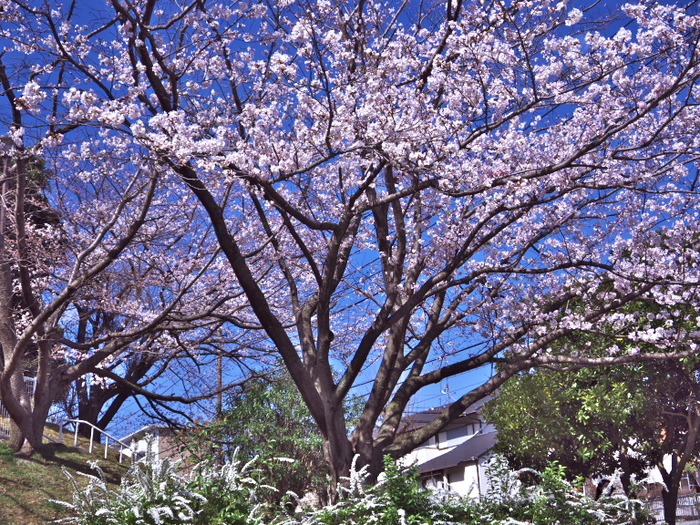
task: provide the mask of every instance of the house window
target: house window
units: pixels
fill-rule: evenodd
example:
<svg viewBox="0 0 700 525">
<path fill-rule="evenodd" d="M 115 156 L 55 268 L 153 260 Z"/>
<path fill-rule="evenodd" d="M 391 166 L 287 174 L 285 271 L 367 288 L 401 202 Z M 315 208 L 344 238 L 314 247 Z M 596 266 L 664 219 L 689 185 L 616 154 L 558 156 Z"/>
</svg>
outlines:
<svg viewBox="0 0 700 525">
<path fill-rule="evenodd" d="M 467 428 L 463 427 L 458 427 L 456 428 L 450 429 L 446 431 L 446 440 L 448 441 L 460 438 L 461 437 L 465 437 L 468 433 Z"/>
<path fill-rule="evenodd" d="M 695 473 L 685 471 L 681 480 L 679 488 L 681 492 L 692 492 L 697 493 L 699 490 L 699 488 Z"/>
<path fill-rule="evenodd" d="M 464 441 L 467 435 L 467 429 L 463 426 L 459 426 L 440 433 L 438 436 L 438 448 L 447 448 L 455 446 L 459 444 Z"/>
<path fill-rule="evenodd" d="M 463 482 L 465 478 L 465 472 L 464 468 L 457 468 L 450 470 L 447 476 L 448 482 L 451 485 L 459 482 Z"/>
<path fill-rule="evenodd" d="M 445 481 L 443 473 L 439 472 L 440 473 L 434 473 L 424 477 L 421 480 L 423 488 L 437 490 L 441 490 L 445 489 Z"/>
<path fill-rule="evenodd" d="M 460 444 L 470 437 L 479 432 L 482 427 L 482 421 L 474 421 L 474 422 L 454 427 L 439 433 L 436 437 L 436 442 L 439 448 L 449 448 Z"/>
<path fill-rule="evenodd" d="M 477 421 L 466 425 L 467 429 L 467 435 L 473 435 L 475 434 L 481 429 L 482 425 L 481 421 Z"/>
</svg>

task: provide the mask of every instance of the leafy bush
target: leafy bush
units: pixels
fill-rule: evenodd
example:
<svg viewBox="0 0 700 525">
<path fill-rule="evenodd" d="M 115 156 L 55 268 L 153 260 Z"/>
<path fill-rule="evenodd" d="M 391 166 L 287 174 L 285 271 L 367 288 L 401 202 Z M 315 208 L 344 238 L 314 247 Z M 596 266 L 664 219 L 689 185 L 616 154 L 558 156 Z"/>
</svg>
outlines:
<svg viewBox="0 0 700 525">
<path fill-rule="evenodd" d="M 197 516 L 196 523 L 211 525 L 250 525 L 261 523 L 265 514 L 263 505 L 257 503 L 261 492 L 275 492 L 274 488 L 262 485 L 252 476 L 251 466 L 255 460 L 242 464 L 235 453 L 232 460 L 222 465 L 200 463 L 195 469 L 190 477 L 190 485 L 202 498 L 202 503 L 197 506 Z"/>
<path fill-rule="evenodd" d="M 565 471 L 561 465 L 552 465 L 540 474 L 533 471 L 513 473 L 507 470 L 504 460 L 497 458 L 492 463 L 489 474 L 491 483 L 489 492 L 480 499 L 461 498 L 451 494 L 431 492 L 422 488 L 413 472 L 406 474 L 392 461 L 387 461 L 384 479 L 376 485 L 368 486 L 364 483 L 366 476 L 363 470 L 353 472 L 348 482 L 344 499 L 337 504 L 284 521 L 284 525 L 493 525 L 643 525 L 654 523 L 643 509 L 640 502 L 621 497 L 595 501 L 585 496 L 565 479 Z M 519 479 L 523 473 L 539 480 L 534 486 L 527 486 Z"/>
<path fill-rule="evenodd" d="M 71 475 L 75 491 L 73 503 L 62 503 L 75 510 L 76 516 L 62 521 L 79 525 L 170 525 L 191 523 L 198 525 L 560 525 L 643 525 L 654 523 L 642 509 L 640 502 L 621 497 L 594 501 L 586 497 L 565 479 L 564 467 L 555 463 L 540 473 L 529 471 L 509 472 L 503 460 L 495 460 L 489 469 L 490 491 L 480 499 L 467 499 L 422 489 L 414 471 L 405 472 L 392 460 L 385 460 L 385 472 L 379 484 L 368 484 L 366 468 L 353 470 L 341 489 L 342 497 L 337 503 L 318 509 L 305 510 L 294 516 L 287 515 L 282 507 L 259 503 L 260 490 L 269 490 L 255 478 L 250 462 L 242 463 L 235 454 L 230 462 L 222 466 L 202 463 L 186 476 L 176 472 L 173 462 L 153 460 L 133 464 L 118 491 L 110 491 L 100 470 L 97 476 L 88 476 L 88 486 L 82 489 Z M 529 486 L 521 481 L 523 473 L 538 482 Z"/>
<path fill-rule="evenodd" d="M 436 503 L 431 497 L 430 493 L 421 487 L 414 471 L 403 472 L 394 460 L 387 457 L 385 461 L 385 470 L 383 478 L 379 483 L 373 485 L 366 483 L 367 477 L 366 467 L 358 470 L 353 467 L 350 477 L 346 481 L 346 486 L 339 486 L 343 498 L 337 503 L 309 513 L 295 520 L 291 519 L 284 521 L 285 525 L 300 523 L 307 525 L 363 525 L 367 524 L 390 525 L 406 525 L 433 524 L 435 516 L 439 513 Z"/>
<path fill-rule="evenodd" d="M 189 427 L 181 436 L 183 446 L 194 456 L 201 460 L 226 463 L 235 450 L 238 457 L 245 459 L 257 458 L 255 465 L 267 482 L 279 489 L 263 495 L 266 502 L 275 505 L 282 503 L 288 491 L 301 496 L 311 491 L 328 501 L 322 488 L 328 485 L 330 472 L 323 456 L 322 437 L 294 383 L 286 373 L 272 373 L 268 380 L 260 378 L 249 381 L 243 391 L 226 396 L 224 408 L 217 419 L 202 426 Z"/>
<path fill-rule="evenodd" d="M 57 502 L 73 510 L 76 515 L 60 522 L 82 525 L 175 525 L 184 524 L 207 525 L 263 525 L 262 514 L 256 502 L 258 489 L 265 489 L 252 477 L 251 462 L 243 463 L 234 456 L 230 462 L 220 466 L 202 463 L 185 476 L 178 472 L 175 463 L 168 459 L 158 460 L 149 455 L 145 461 L 133 463 L 122 481 L 118 491 L 113 491 L 108 488 L 103 472 L 97 464 L 92 464 L 98 475 L 82 475 L 88 478 L 87 486 L 82 488 L 74 476 L 64 470 L 74 486 L 73 502 Z"/>
<path fill-rule="evenodd" d="M 643 507 L 641 502 L 621 496 L 608 497 L 596 501 L 583 495 L 582 491 L 566 480 L 564 466 L 555 463 L 549 466 L 541 473 L 528 469 L 513 472 L 507 469 L 505 459 L 496 456 L 489 465 L 488 476 L 491 484 L 488 493 L 481 500 L 470 500 L 454 501 L 449 511 L 455 522 L 464 525 L 507 525 L 511 524 L 528 525 L 643 525 L 655 523 Z M 529 486 L 521 481 L 523 477 L 538 482 Z"/>
</svg>

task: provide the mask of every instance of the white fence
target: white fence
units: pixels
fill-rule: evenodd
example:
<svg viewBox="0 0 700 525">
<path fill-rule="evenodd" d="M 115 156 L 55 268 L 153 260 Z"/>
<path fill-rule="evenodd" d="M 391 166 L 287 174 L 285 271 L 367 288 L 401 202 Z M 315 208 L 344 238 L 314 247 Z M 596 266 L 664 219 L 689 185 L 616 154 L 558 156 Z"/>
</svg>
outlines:
<svg viewBox="0 0 700 525">
<path fill-rule="evenodd" d="M 9 414 L 4 406 L 0 401 L 0 435 L 9 436 L 11 431 Z M 24 376 L 24 382 L 26 390 L 31 402 L 33 403 L 36 385 L 36 378 Z"/>
</svg>

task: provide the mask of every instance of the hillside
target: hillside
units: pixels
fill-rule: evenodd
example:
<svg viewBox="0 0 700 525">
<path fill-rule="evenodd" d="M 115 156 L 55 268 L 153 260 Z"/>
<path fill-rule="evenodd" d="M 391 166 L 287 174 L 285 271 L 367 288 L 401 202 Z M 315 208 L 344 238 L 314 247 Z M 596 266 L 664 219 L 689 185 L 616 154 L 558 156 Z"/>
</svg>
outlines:
<svg viewBox="0 0 700 525">
<path fill-rule="evenodd" d="M 106 461 L 101 455 L 89 455 L 83 448 L 54 443 L 45 444 L 39 451 L 30 458 L 16 457 L 4 442 L 0 441 L 0 525 L 36 525 L 49 523 L 53 520 L 68 516 L 65 508 L 48 500 L 53 499 L 71 501 L 72 485 L 62 470 L 63 466 L 71 472 L 93 473 L 89 463 L 98 460 L 110 483 L 118 484 L 120 477 L 126 470 L 126 465 L 121 465 L 111 457 Z M 65 442 L 72 446 L 72 437 Z M 79 441 L 79 445 L 87 445 Z"/>
</svg>

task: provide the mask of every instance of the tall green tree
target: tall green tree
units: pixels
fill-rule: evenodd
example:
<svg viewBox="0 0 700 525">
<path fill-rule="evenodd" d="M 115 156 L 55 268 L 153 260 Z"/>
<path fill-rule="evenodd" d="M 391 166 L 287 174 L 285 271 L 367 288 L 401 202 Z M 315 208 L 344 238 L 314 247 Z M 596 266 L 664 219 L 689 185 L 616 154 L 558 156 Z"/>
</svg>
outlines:
<svg viewBox="0 0 700 525">
<path fill-rule="evenodd" d="M 328 465 L 324 459 L 322 438 L 309 411 L 290 377 L 282 373 L 277 373 L 268 378 L 256 378 L 247 383 L 244 389 L 227 397 L 224 408 L 218 419 L 194 433 L 189 433 L 188 442 L 196 453 L 222 460 L 230 459 L 236 449 L 240 457 L 250 459 L 257 457 L 256 466 L 263 471 L 265 481 L 278 489 L 271 497 L 280 502 L 289 491 L 299 496 L 312 492 L 324 499 L 330 473 Z"/>
<path fill-rule="evenodd" d="M 499 430 L 499 442 L 495 449 L 507 457 L 512 466 L 541 469 L 554 460 L 566 466 L 569 477 L 607 475 L 619 469 L 624 489 L 629 493 L 631 477 L 653 467 L 658 467 L 665 484 L 663 492 L 664 516 L 667 523 L 674 525 L 676 518 L 676 500 L 685 465 L 700 455 L 700 387 L 697 363 L 659 362 L 651 364 L 637 364 L 621 367 L 606 367 L 564 371 L 542 370 L 525 373 L 507 383 L 497 398 L 487 405 L 485 415 Z M 663 461 L 670 456 L 672 462 Z"/>
</svg>

